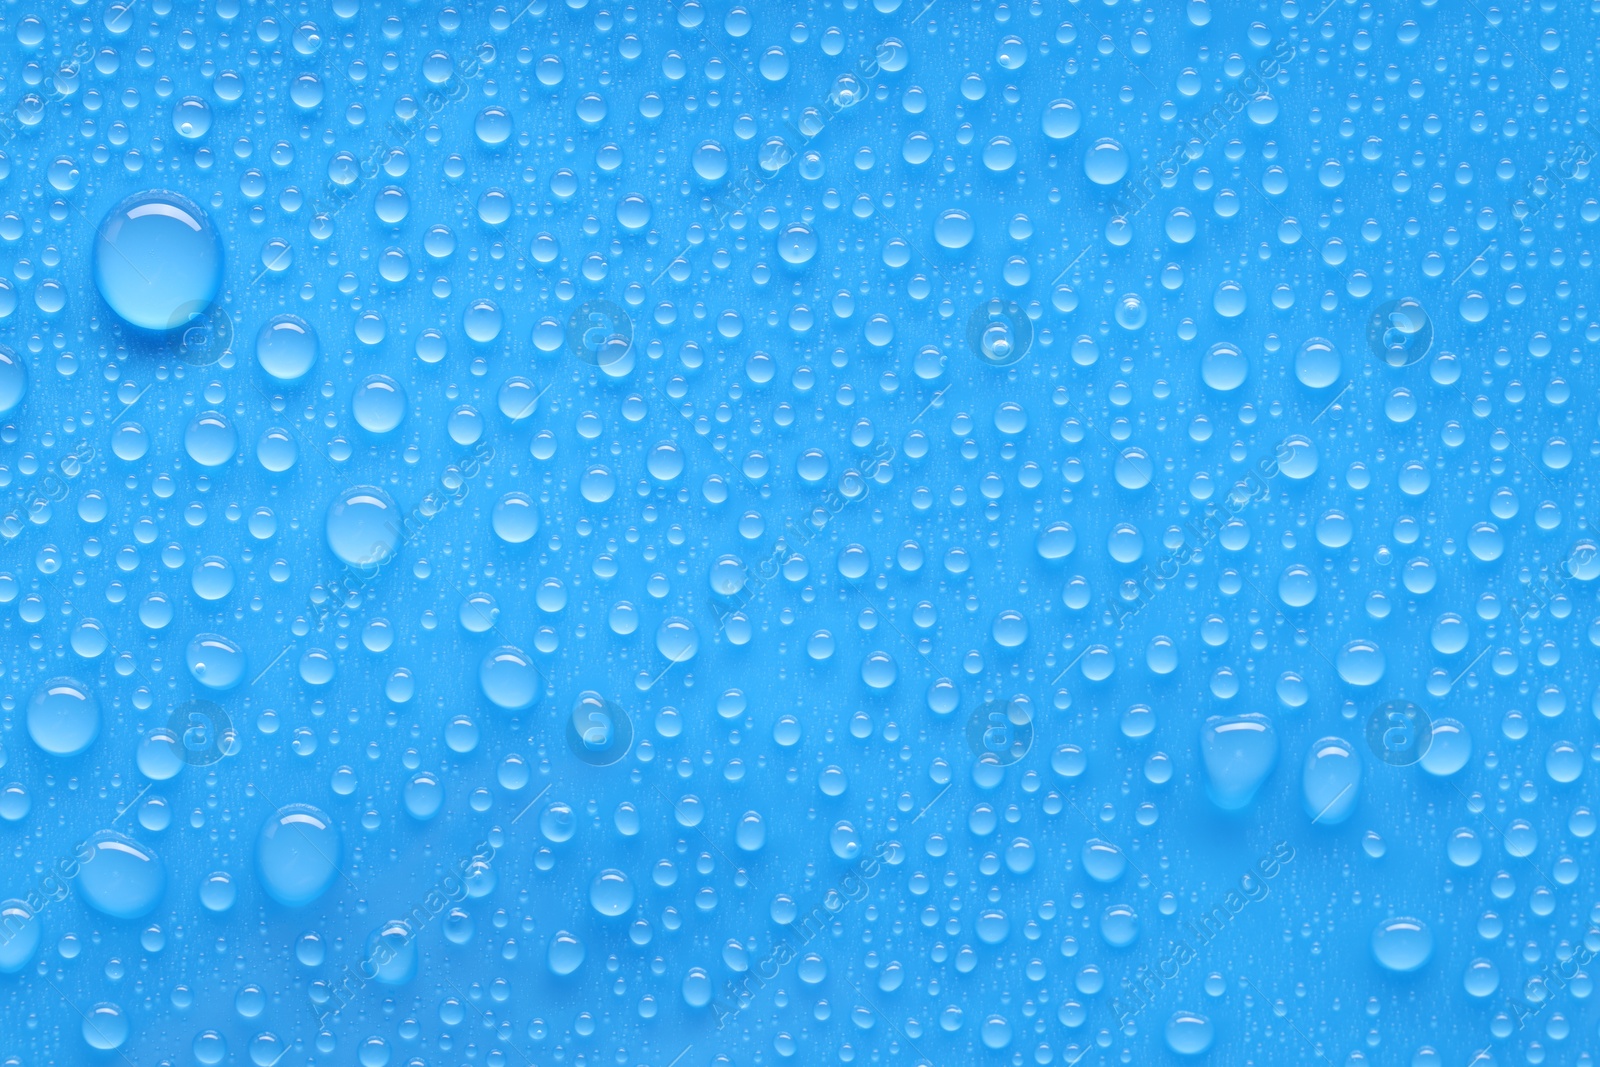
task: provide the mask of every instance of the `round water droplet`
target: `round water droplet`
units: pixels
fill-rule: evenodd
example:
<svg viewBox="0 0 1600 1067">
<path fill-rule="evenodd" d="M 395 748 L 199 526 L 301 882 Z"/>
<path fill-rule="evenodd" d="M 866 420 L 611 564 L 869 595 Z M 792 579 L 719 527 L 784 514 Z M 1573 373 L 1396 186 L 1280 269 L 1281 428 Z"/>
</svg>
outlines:
<svg viewBox="0 0 1600 1067">
<path fill-rule="evenodd" d="M 1127 861 L 1121 850 L 1111 843 L 1092 837 L 1083 846 L 1081 858 L 1084 871 L 1096 882 L 1110 884 L 1121 878 L 1127 868 Z"/>
<path fill-rule="evenodd" d="M 1214 1025 L 1208 1017 L 1194 1012 L 1176 1011 L 1168 1020 L 1165 1030 L 1165 1036 L 1168 1047 L 1177 1054 L 1187 1056 L 1198 1056 L 1208 1052 L 1214 1040 Z"/>
<path fill-rule="evenodd" d="M 668 482 L 678 477 L 683 471 L 685 464 L 683 451 L 673 441 L 663 441 L 654 447 L 648 455 L 646 465 L 651 477 L 662 482 Z"/>
<path fill-rule="evenodd" d="M 1295 360 L 1295 372 L 1299 381 L 1308 387 L 1318 389 L 1326 388 L 1337 382 L 1341 372 L 1341 359 L 1332 342 L 1320 337 L 1313 337 L 1306 340 L 1300 347 Z"/>
<path fill-rule="evenodd" d="M 196 204 L 177 194 L 162 190 L 133 194 L 114 207 L 101 223 L 93 247 L 93 278 L 101 297 L 124 322 L 144 330 L 167 331 L 182 327 L 203 313 L 211 305 L 221 286 L 224 257 L 223 246 L 208 217 Z"/>
<path fill-rule="evenodd" d="M 386 986 L 400 986 L 409 982 L 417 975 L 419 956 L 416 933 L 406 922 L 397 920 L 387 923 L 369 936 L 366 945 L 367 970 L 375 972 L 372 979 Z M 363 1061 L 372 1058 L 364 1046 L 361 1057 Z M 382 1062 L 387 1063 L 387 1049 L 384 1048 Z"/>
<path fill-rule="evenodd" d="M 1026 617 L 1020 612 L 1013 609 L 1008 609 L 997 615 L 992 627 L 992 635 L 998 644 L 1006 648 L 1014 648 L 1023 644 L 1028 638 L 1028 625 Z"/>
<path fill-rule="evenodd" d="M 934 236 L 939 245 L 948 249 L 960 249 L 966 247 L 971 241 L 975 233 L 975 225 L 970 215 L 961 209 L 949 209 L 940 213 L 934 224 Z"/>
<path fill-rule="evenodd" d="M 501 498 L 494 507 L 491 522 L 496 535 L 509 544 L 521 544 L 532 538 L 539 529 L 538 512 L 531 498 L 521 492 L 510 492 Z"/>
<path fill-rule="evenodd" d="M 1062 98 L 1051 101 L 1047 106 L 1043 115 L 1042 128 L 1047 137 L 1058 140 L 1070 137 L 1077 132 L 1081 124 L 1081 115 L 1074 102 L 1069 99 Z"/>
<path fill-rule="evenodd" d="M 207 876 L 201 883 L 199 894 L 202 905 L 210 912 L 221 915 L 232 908 L 237 898 L 237 888 L 230 875 L 225 872 L 217 872 Z"/>
<path fill-rule="evenodd" d="M 35 691 L 29 702 L 27 714 L 27 728 L 30 737 L 41 750 L 49 754 L 63 757 L 76 755 L 86 750 L 97 739 L 100 729 L 100 711 L 98 701 L 83 683 L 64 677 L 47 681 Z"/>
<path fill-rule="evenodd" d="M 472 302 L 463 313 L 463 328 L 469 339 L 482 344 L 492 341 L 499 336 L 503 327 L 504 317 L 499 307 L 492 300 L 480 299 Z"/>
<path fill-rule="evenodd" d="M 192 460 L 204 467 L 219 467 L 229 462 L 237 452 L 238 442 L 237 433 L 227 416 L 215 411 L 205 411 L 195 416 L 186 429 L 184 439 L 185 450 Z"/>
<path fill-rule="evenodd" d="M 1356 639 L 1347 643 L 1336 656 L 1336 667 L 1341 678 L 1351 685 L 1366 687 L 1377 683 L 1383 677 L 1386 662 L 1384 654 L 1376 642 L 1366 639 Z"/>
<path fill-rule="evenodd" d="M 137 918 L 149 914 L 160 902 L 166 890 L 167 876 L 161 860 L 151 851 L 129 837 L 107 830 L 92 835 L 84 844 L 91 852 L 91 858 L 81 863 L 75 886 L 84 903 L 105 915 L 121 919 Z"/>
<path fill-rule="evenodd" d="M 632 909 L 634 902 L 634 889 L 627 875 L 620 870 L 608 869 L 600 872 L 592 881 L 590 891 L 590 902 L 595 911 L 604 916 L 613 917 L 622 915 Z"/>
<path fill-rule="evenodd" d="M 258 363 L 271 376 L 282 381 L 295 381 L 302 377 L 314 367 L 320 355 L 320 341 L 315 329 L 297 315 L 281 314 L 269 320 L 261 328 L 256 339 L 256 352 Z"/>
<path fill-rule="evenodd" d="M 330 817 L 316 807 L 297 803 L 282 807 L 268 819 L 259 832 L 256 843 L 256 869 L 263 888 L 272 899 L 288 907 L 300 907 L 319 899 L 337 878 L 342 857 L 342 835 Z"/>
<path fill-rule="evenodd" d="M 221 691 L 236 687 L 244 676 L 247 663 L 246 656 L 238 644 L 228 638 L 214 634 L 199 634 L 190 641 L 186 649 L 186 662 L 190 672 L 197 682 L 210 689 Z"/>
<path fill-rule="evenodd" d="M 442 808 L 445 797 L 444 790 L 437 776 L 431 772 L 421 772 L 410 778 L 403 791 L 403 801 L 408 814 L 420 821 L 427 821 L 436 816 Z"/>
<path fill-rule="evenodd" d="M 507 645 L 492 650 L 483 657 L 479 669 L 479 683 L 484 696 L 498 708 L 515 711 L 530 707 L 538 698 L 543 689 L 542 680 L 531 658 L 523 650 Z"/>
<path fill-rule="evenodd" d="M 715 181 L 720 179 L 728 172 L 729 158 L 726 149 L 716 140 L 707 140 L 701 142 L 691 155 L 691 163 L 697 175 L 707 181 Z"/>
<path fill-rule="evenodd" d="M 390 558 L 399 547 L 401 534 L 399 509 L 392 499 L 381 489 L 369 486 L 357 486 L 346 490 L 330 505 L 325 523 L 326 539 L 335 556 L 351 566 L 368 569 L 381 565 Z"/>
<path fill-rule="evenodd" d="M 282 473 L 293 468 L 298 458 L 298 445 L 294 438 L 287 430 L 277 427 L 270 427 L 263 431 L 258 441 L 256 450 L 257 460 L 265 470 L 274 473 Z"/>
<path fill-rule="evenodd" d="M 1137 915 L 1129 905 L 1117 904 L 1107 908 L 1102 917 L 1100 927 L 1102 936 L 1109 945 L 1115 948 L 1124 948 L 1134 943 L 1138 938 L 1140 926 Z"/>
<path fill-rule="evenodd" d="M 175 132 L 187 140 L 196 140 L 204 136 L 212 126 L 212 113 L 210 107 L 204 99 L 196 96 L 188 96 L 183 98 L 174 106 L 172 122 Z"/>
<path fill-rule="evenodd" d="M 1471 735 L 1462 723 L 1452 718 L 1441 718 L 1432 721 L 1429 745 L 1419 761 L 1424 771 L 1436 777 L 1447 777 L 1460 771 L 1468 762 L 1472 753 Z"/>
<path fill-rule="evenodd" d="M 861 670 L 862 681 L 872 689 L 881 690 L 890 688 L 896 681 L 898 674 L 897 662 L 887 651 L 875 651 L 868 654 L 863 660 Z"/>
<path fill-rule="evenodd" d="M 398 427 L 406 416 L 407 400 L 405 392 L 398 382 L 386 375 L 376 374 L 366 378 L 358 385 L 352 398 L 352 412 L 356 421 L 363 429 L 375 434 L 389 433 Z"/>
<path fill-rule="evenodd" d="M 1492 961 L 1482 958 L 1476 958 L 1470 961 L 1464 976 L 1464 988 L 1469 995 L 1481 999 L 1491 996 L 1499 988 L 1500 980 L 1498 969 Z"/>
<path fill-rule="evenodd" d="M 1390 972 L 1409 973 L 1418 970 L 1430 960 L 1433 948 L 1433 938 L 1430 930 L 1421 920 L 1407 917 L 1398 917 L 1382 921 L 1374 929 L 1371 940 L 1372 952 L 1378 963 Z"/>
<path fill-rule="evenodd" d="M 1039 533 L 1036 539 L 1036 550 L 1042 559 L 1053 561 L 1066 558 L 1074 551 L 1076 544 L 1076 535 L 1071 525 L 1063 520 L 1051 524 Z"/>
<path fill-rule="evenodd" d="M 699 649 L 699 635 L 693 623 L 680 617 L 672 617 L 663 621 L 658 628 L 655 641 L 658 651 L 674 664 L 694 659 Z"/>
<path fill-rule="evenodd" d="M 1091 182 L 1103 186 L 1115 185 L 1125 177 L 1129 168 L 1129 154 L 1119 142 L 1110 138 L 1101 138 L 1094 142 L 1085 154 L 1084 165 L 1085 174 Z"/>
<path fill-rule="evenodd" d="M 809 262 L 815 255 L 820 244 L 812 228 L 804 223 L 796 222 L 785 227 L 780 231 L 777 244 L 780 257 L 787 263 L 798 266 Z"/>
<path fill-rule="evenodd" d="M 1248 374 L 1249 366 L 1248 360 L 1236 345 L 1226 341 L 1213 344 L 1202 359 L 1201 371 L 1203 382 L 1212 389 L 1225 392 L 1234 390 L 1244 383 Z"/>
<path fill-rule="evenodd" d="M 81 1031 L 83 1038 L 90 1048 L 100 1051 L 110 1051 L 118 1049 L 126 1042 L 130 1032 L 129 1019 L 121 1007 L 113 1003 L 102 1002 L 94 1005 L 82 1016 Z"/>
</svg>

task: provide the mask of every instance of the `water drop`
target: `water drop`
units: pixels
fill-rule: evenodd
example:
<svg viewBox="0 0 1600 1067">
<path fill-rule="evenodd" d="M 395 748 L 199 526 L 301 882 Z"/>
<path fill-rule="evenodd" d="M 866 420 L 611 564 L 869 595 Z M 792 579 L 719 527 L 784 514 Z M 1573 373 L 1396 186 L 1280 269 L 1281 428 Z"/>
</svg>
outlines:
<svg viewBox="0 0 1600 1067">
<path fill-rule="evenodd" d="M 221 286 L 224 254 L 222 244 L 207 215 L 196 205 L 178 194 L 162 191 L 136 193 L 115 206 L 102 221 L 93 247 L 93 279 L 102 298 L 123 321 L 146 331 L 168 331 L 184 326 L 202 314 L 214 300 Z"/>
<path fill-rule="evenodd" d="M 1423 967 L 1432 956 L 1433 938 L 1428 926 L 1419 919 L 1404 917 L 1386 919 L 1375 927 L 1371 940 L 1372 952 L 1378 963 L 1387 970 L 1397 973 L 1411 973 Z"/>
<path fill-rule="evenodd" d="M 256 867 L 262 886 L 272 899 L 287 907 L 301 907 L 319 899 L 338 877 L 342 853 L 342 835 L 331 817 L 314 806 L 298 803 L 279 808 L 263 825 L 256 839 Z"/>
<path fill-rule="evenodd" d="M 1331 826 L 1344 822 L 1355 810 L 1359 802 L 1362 767 L 1359 755 L 1350 743 L 1335 737 L 1326 737 L 1314 743 L 1307 755 L 1302 773 L 1302 796 L 1306 813 L 1312 817 L 1314 823 Z"/>
<path fill-rule="evenodd" d="M 1201 754 L 1207 778 L 1207 793 L 1214 804 L 1226 811 L 1241 810 L 1251 803 L 1260 787 L 1275 767 L 1278 753 L 1278 743 L 1275 730 L 1267 717 L 1255 712 L 1235 717 L 1214 717 L 1207 720 L 1201 734 Z"/>
<path fill-rule="evenodd" d="M 256 339 L 256 352 L 258 363 L 271 376 L 282 381 L 294 381 L 300 379 L 314 367 L 320 355 L 320 342 L 316 331 L 304 320 L 292 314 L 281 314 L 270 319 L 261 327 Z"/>
<path fill-rule="evenodd" d="M 160 902 L 166 890 L 167 876 L 163 863 L 153 852 L 126 836 L 107 830 L 92 835 L 85 844 L 91 858 L 81 864 L 75 886 L 84 903 L 105 915 L 120 919 L 139 918 L 152 912 Z"/>
<path fill-rule="evenodd" d="M 369 486 L 357 486 L 346 490 L 330 505 L 325 522 L 325 534 L 330 548 L 339 560 L 354 567 L 368 569 L 381 565 L 391 557 L 400 545 L 401 533 L 399 508 L 384 490 Z"/>
<path fill-rule="evenodd" d="M 98 700 L 82 683 L 70 678 L 57 678 L 46 682 L 35 691 L 28 704 L 27 725 L 29 736 L 42 751 L 58 757 L 74 756 L 87 750 L 99 736 L 101 715 Z"/>
</svg>

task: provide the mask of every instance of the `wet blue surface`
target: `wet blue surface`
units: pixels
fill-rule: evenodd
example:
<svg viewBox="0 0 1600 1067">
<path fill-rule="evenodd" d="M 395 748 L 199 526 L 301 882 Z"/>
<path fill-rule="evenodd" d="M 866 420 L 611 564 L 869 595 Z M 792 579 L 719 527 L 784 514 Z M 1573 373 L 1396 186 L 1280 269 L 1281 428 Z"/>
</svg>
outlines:
<svg viewBox="0 0 1600 1067">
<path fill-rule="evenodd" d="M 1597 439 L 1592 6 L 876 3 L 455 5 L 87 2 L 0 12 L 0 1053 L 6 1064 L 1061 1064 L 1593 1064 L 1600 1035 L 1593 980 L 1600 916 L 1595 859 L 1600 547 L 1588 504 Z"/>
</svg>

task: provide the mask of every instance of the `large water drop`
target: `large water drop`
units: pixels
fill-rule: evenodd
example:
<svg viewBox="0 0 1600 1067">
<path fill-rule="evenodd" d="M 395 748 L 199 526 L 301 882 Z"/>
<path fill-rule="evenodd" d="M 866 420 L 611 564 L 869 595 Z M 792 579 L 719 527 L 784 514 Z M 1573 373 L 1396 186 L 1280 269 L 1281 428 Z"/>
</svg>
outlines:
<svg viewBox="0 0 1600 1067">
<path fill-rule="evenodd" d="M 211 306 L 221 286 L 224 254 L 222 244 L 207 215 L 187 198 L 167 191 L 145 191 L 129 197 L 112 209 L 103 220 L 93 247 L 93 278 L 102 298 L 121 319 L 135 327 L 152 331 L 167 331 L 186 325 Z"/>
<path fill-rule="evenodd" d="M 1392 972 L 1405 973 L 1416 971 L 1425 965 L 1432 956 L 1433 938 L 1428 926 L 1417 918 L 1398 917 L 1381 921 L 1373 931 L 1371 942 L 1373 955 L 1381 966 Z"/>
<path fill-rule="evenodd" d="M 84 903 L 105 915 L 120 919 L 138 918 L 148 914 L 156 908 L 165 892 L 167 881 L 164 865 L 153 852 L 126 836 L 107 830 L 93 835 L 84 843 L 90 858 L 79 866 L 76 888 Z"/>
<path fill-rule="evenodd" d="M 1202 729 L 1201 752 L 1207 778 L 1207 795 L 1221 809 L 1231 811 L 1242 809 L 1251 803 L 1260 787 L 1275 767 L 1278 753 L 1278 742 L 1272 723 L 1264 715 L 1250 713 L 1234 717 L 1212 717 Z"/>
<path fill-rule="evenodd" d="M 331 818 L 319 809 L 307 804 L 291 804 L 279 809 L 263 826 L 256 841 L 256 867 L 263 888 L 278 903 L 291 907 L 299 907 L 315 901 L 330 887 L 338 874 L 342 848 L 341 833 Z"/>
<path fill-rule="evenodd" d="M 55 756 L 74 756 L 86 750 L 97 738 L 100 728 L 100 711 L 97 699 L 82 683 L 70 678 L 58 678 L 45 682 L 30 699 L 27 714 L 27 728 L 30 737 L 41 750 Z"/>
<path fill-rule="evenodd" d="M 382 489 L 370 486 L 356 486 L 347 490 L 329 507 L 325 525 L 328 544 L 336 556 L 345 563 L 358 568 L 371 568 L 382 565 L 399 547 L 401 533 L 399 508 Z"/>
<path fill-rule="evenodd" d="M 1302 776 L 1302 792 L 1305 809 L 1315 824 L 1336 825 L 1347 820 L 1359 803 L 1362 768 L 1359 755 L 1349 743 L 1337 737 L 1326 737 L 1314 743 L 1306 758 Z"/>
</svg>

